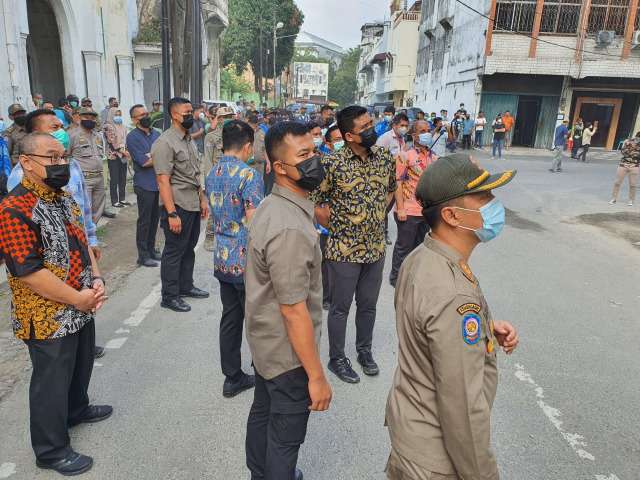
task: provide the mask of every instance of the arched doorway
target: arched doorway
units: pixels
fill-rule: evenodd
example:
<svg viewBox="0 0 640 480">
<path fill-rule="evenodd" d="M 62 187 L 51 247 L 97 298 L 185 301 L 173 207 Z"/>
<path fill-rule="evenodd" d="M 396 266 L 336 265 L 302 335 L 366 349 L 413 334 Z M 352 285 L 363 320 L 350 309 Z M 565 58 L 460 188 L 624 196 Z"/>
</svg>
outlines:
<svg viewBox="0 0 640 480">
<path fill-rule="evenodd" d="M 66 96 L 60 37 L 56 15 L 49 0 L 27 0 L 28 21 L 30 34 L 27 39 L 27 58 L 31 92 L 38 92 L 42 94 L 44 99 L 55 103 L 57 99 Z"/>
</svg>

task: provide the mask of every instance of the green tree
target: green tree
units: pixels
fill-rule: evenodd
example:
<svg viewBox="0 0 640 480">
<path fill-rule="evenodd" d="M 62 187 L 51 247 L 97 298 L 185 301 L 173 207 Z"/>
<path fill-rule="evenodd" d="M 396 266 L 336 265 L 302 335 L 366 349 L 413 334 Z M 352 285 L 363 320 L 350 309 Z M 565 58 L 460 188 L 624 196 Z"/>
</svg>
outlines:
<svg viewBox="0 0 640 480">
<path fill-rule="evenodd" d="M 236 93 L 243 95 L 254 92 L 253 86 L 246 80 L 237 74 L 236 70 L 231 67 L 226 67 L 220 70 L 220 86 L 222 90 L 226 90 L 231 97 Z"/>
<path fill-rule="evenodd" d="M 255 90 L 263 95 L 260 74 L 260 25 L 262 24 L 262 70 L 265 78 L 273 78 L 273 31 L 275 23 L 282 22 L 285 26 L 277 32 L 278 37 L 288 37 L 277 40 L 276 59 L 276 72 L 279 76 L 290 63 L 295 51 L 295 35 L 299 33 L 304 17 L 294 0 L 229 0 L 229 26 L 227 34 L 222 40 L 221 49 L 223 66 L 234 65 L 238 72 L 242 73 L 249 65 L 255 77 Z M 271 52 L 268 56 L 267 49 Z"/>
<path fill-rule="evenodd" d="M 330 68 L 328 91 L 329 100 L 337 103 L 342 107 L 354 102 L 357 88 L 357 73 L 360 55 L 360 45 L 355 48 L 352 48 L 342 57 L 340 66 L 335 70 L 333 76 Z"/>
</svg>

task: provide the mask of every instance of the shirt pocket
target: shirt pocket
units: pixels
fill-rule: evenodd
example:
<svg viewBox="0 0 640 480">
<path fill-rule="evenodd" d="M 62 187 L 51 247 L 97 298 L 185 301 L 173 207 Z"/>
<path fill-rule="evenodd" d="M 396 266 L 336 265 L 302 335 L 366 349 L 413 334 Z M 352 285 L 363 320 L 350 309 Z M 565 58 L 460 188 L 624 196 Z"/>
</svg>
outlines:
<svg viewBox="0 0 640 480">
<path fill-rule="evenodd" d="M 176 153 L 175 158 L 176 161 L 181 163 L 182 164 L 183 164 L 189 160 L 189 155 L 185 152 L 181 150 Z"/>
<path fill-rule="evenodd" d="M 82 144 L 81 147 L 80 152 L 80 156 L 84 158 L 93 156 L 93 150 L 89 144 Z"/>
</svg>

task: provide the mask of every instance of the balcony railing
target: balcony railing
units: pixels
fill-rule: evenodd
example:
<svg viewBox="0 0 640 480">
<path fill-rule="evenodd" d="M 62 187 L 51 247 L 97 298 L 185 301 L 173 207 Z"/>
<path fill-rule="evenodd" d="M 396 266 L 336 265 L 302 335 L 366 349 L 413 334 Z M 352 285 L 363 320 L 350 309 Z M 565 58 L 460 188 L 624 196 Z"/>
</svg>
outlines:
<svg viewBox="0 0 640 480">
<path fill-rule="evenodd" d="M 407 11 L 397 16 L 395 20 L 394 21 L 393 27 L 395 28 L 400 22 L 405 21 L 420 21 L 421 12 L 419 11 Z"/>
</svg>

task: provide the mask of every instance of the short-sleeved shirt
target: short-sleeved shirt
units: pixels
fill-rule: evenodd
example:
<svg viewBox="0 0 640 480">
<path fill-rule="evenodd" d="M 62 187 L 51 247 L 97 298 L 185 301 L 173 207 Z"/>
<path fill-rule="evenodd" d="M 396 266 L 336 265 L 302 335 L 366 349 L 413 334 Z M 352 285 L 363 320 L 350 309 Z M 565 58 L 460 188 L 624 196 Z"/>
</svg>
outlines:
<svg viewBox="0 0 640 480">
<path fill-rule="evenodd" d="M 398 364 L 386 405 L 386 420 L 393 449 L 408 460 L 427 470 L 466 479 L 499 480 L 497 465 L 490 443 L 490 415 L 498 385 L 496 352 L 498 345 L 493 333 L 493 321 L 478 281 L 461 255 L 448 245 L 433 239 L 428 235 L 423 243 L 406 258 L 400 270 L 395 293 L 396 325 L 398 340 Z"/>
<path fill-rule="evenodd" d="M 502 117 L 503 121 L 503 123 L 505 126 L 506 131 L 510 131 L 514 124 L 515 124 L 515 120 L 514 117 L 505 115 L 505 116 Z"/>
<path fill-rule="evenodd" d="M 221 161 L 209 173 L 206 180 L 206 190 L 216 237 L 216 248 L 214 254 L 214 276 L 219 280 L 229 283 L 244 283 L 244 278 L 247 241 L 248 236 L 246 210 L 256 209 L 262 200 L 264 188 L 261 176 L 252 168 L 236 157 L 228 155 L 222 157 Z"/>
<path fill-rule="evenodd" d="M 565 138 L 565 134 L 567 136 L 569 135 L 569 131 L 567 127 L 563 124 L 561 125 L 560 125 L 556 128 L 555 133 L 554 145 L 563 147 L 565 146 L 567 142 L 567 138 Z"/>
<path fill-rule="evenodd" d="M 0 257 L 5 261 L 8 282 L 12 290 L 12 326 L 16 338 L 41 340 L 62 337 L 75 333 L 93 319 L 93 314 L 79 311 L 75 307 L 44 298 L 31 290 L 19 278 L 46 269 L 50 271 L 69 286 L 77 290 L 92 288 L 93 281 L 92 270 L 82 212 L 71 196 L 64 191 L 52 192 L 36 185 L 25 177 L 0 204 Z"/>
<path fill-rule="evenodd" d="M 322 324 L 322 280 L 321 271 L 322 255 L 319 244 L 319 237 L 315 227 L 314 204 L 309 200 L 275 184 L 271 193 L 254 213 L 248 225 L 248 239 L 245 278 L 246 299 L 245 304 L 246 335 L 252 355 L 254 366 L 259 375 L 268 380 L 301 366 L 301 362 L 291 344 L 280 309 L 280 305 L 294 305 L 305 302 L 312 322 L 316 349 L 319 349 Z"/>
<path fill-rule="evenodd" d="M 640 144 L 635 141 L 635 139 L 627 139 L 624 143 L 621 151 L 622 153 L 622 158 L 620 166 L 627 167 L 638 167 L 640 164 Z"/>
<path fill-rule="evenodd" d="M 405 146 L 404 138 L 396 134 L 396 132 L 392 129 L 385 133 L 379 137 L 376 143 L 377 146 L 380 146 L 388 149 L 391 154 L 394 158 L 398 156 L 406 147 Z"/>
<path fill-rule="evenodd" d="M 475 121 L 472 119 L 464 119 L 463 122 L 463 135 L 470 135 L 472 132 L 475 125 Z"/>
<path fill-rule="evenodd" d="M 139 187 L 145 190 L 155 192 L 159 191 L 156 173 L 153 165 L 146 167 L 142 167 L 149 161 L 148 153 L 150 154 L 153 143 L 160 137 L 160 133 L 151 128 L 149 135 L 143 130 L 139 128 L 135 128 L 126 136 L 126 147 L 130 154 L 133 164 L 134 172 L 133 183 L 134 187 Z"/>
<path fill-rule="evenodd" d="M 201 186 L 199 178 L 200 173 L 198 165 L 199 157 L 196 145 L 188 132 L 182 133 L 173 125 L 152 144 L 151 155 L 156 175 L 170 175 L 170 184 L 172 191 L 174 203 L 186 211 L 200 211 L 200 190 Z M 162 198 L 159 202 L 162 206 Z"/>
<path fill-rule="evenodd" d="M 194 123 L 192 127 L 189 131 L 192 134 L 197 133 L 206 126 L 206 123 L 198 118 L 194 118 Z M 199 153 L 202 154 L 204 153 L 204 143 L 206 132 L 194 138 Z"/>
<path fill-rule="evenodd" d="M 317 205 L 328 202 L 331 213 L 329 220 L 329 236 L 324 258 L 340 262 L 373 263 L 384 256 L 386 247 L 384 221 L 386 216 L 387 196 L 397 190 L 396 161 L 386 148 L 375 146 L 368 150 L 365 161 L 357 155 L 347 144 L 342 149 L 330 155 L 323 156 L 322 160 L 325 172 L 325 180 L 312 194 L 312 198 Z"/>
<path fill-rule="evenodd" d="M 204 147 L 205 163 L 210 167 L 215 167 L 220 161 L 223 155 L 222 134 L 222 125 L 218 125 L 214 131 L 207 134 L 204 140 Z"/>
<path fill-rule="evenodd" d="M 494 131 L 494 140 L 503 140 L 506 132 L 505 131 L 499 132 L 495 130 L 500 130 L 505 128 L 504 122 L 499 124 L 497 122 L 492 125 L 492 127 Z"/>
<path fill-rule="evenodd" d="M 78 162 L 82 169 L 83 173 L 103 173 L 103 165 L 104 143 L 101 135 L 92 130 L 88 135 L 82 128 L 75 128 L 68 133 L 69 137 L 69 145 L 67 149 L 68 154 Z"/>
<path fill-rule="evenodd" d="M 12 165 L 16 166 L 19 162 L 18 145 L 19 140 L 26 134 L 26 130 L 22 127 L 14 123 L 4 132 L 3 139 L 6 142 L 11 160 Z"/>
<path fill-rule="evenodd" d="M 475 122 L 476 126 L 475 124 L 476 131 L 483 131 L 484 127 L 484 126 L 486 123 L 486 118 L 482 117 L 483 118 L 476 118 Z"/>
<path fill-rule="evenodd" d="M 426 168 L 438 158 L 432 150 L 425 154 L 418 148 L 411 148 L 399 155 L 396 159 L 397 182 L 402 182 L 402 190 L 405 212 L 410 216 L 422 217 L 422 206 L 415 196 L 415 191 L 421 175 Z M 397 213 L 398 210 L 397 203 L 394 208 Z"/>
</svg>

